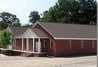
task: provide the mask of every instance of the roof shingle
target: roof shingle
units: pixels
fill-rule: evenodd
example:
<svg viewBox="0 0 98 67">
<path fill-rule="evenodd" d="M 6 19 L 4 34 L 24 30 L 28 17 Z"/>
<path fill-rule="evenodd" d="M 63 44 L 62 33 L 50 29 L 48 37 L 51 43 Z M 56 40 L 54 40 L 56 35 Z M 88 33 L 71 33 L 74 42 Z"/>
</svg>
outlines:
<svg viewBox="0 0 98 67">
<path fill-rule="evenodd" d="M 40 25 L 54 37 L 59 38 L 97 38 L 97 27 L 95 26 L 90 25 L 86 25 L 72 24 L 65 24 L 61 23 L 63 24 L 59 23 L 48 23 L 38 22 L 39 26 Z"/>
<path fill-rule="evenodd" d="M 29 27 L 9 27 L 9 28 L 14 36 L 18 36 L 23 34 L 28 28 Z"/>
</svg>

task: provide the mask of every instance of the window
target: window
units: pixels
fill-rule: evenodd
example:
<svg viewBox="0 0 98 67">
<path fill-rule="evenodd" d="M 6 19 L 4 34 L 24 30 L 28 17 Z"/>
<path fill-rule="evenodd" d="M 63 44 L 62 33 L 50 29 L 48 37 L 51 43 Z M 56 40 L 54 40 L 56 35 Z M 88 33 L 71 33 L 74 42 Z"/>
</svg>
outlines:
<svg viewBox="0 0 98 67">
<path fill-rule="evenodd" d="M 69 42 L 69 48 L 72 48 L 72 44 L 70 39 Z"/>
<path fill-rule="evenodd" d="M 82 39 L 81 42 L 81 47 L 84 48 L 84 44 Z"/>
<path fill-rule="evenodd" d="M 46 40 L 44 40 L 44 48 L 46 48 Z"/>
<path fill-rule="evenodd" d="M 95 41 L 93 39 L 92 44 L 92 48 L 95 48 Z"/>
<path fill-rule="evenodd" d="M 53 43 L 50 39 L 50 48 L 52 48 Z"/>
</svg>

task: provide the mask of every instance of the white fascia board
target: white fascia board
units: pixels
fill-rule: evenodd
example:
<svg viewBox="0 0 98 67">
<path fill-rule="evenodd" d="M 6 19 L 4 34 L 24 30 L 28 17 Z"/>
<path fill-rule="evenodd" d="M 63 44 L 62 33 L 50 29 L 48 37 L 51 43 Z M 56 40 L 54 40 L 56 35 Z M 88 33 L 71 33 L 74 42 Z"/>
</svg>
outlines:
<svg viewBox="0 0 98 67">
<path fill-rule="evenodd" d="M 29 28 L 21 35 L 16 36 L 13 38 L 40 38 Z"/>
<path fill-rule="evenodd" d="M 38 37 L 41 38 L 49 38 L 47 37 Z"/>
<path fill-rule="evenodd" d="M 22 35 L 16 36 L 14 37 L 17 38 L 49 38 L 47 37 L 40 37 L 33 32 L 29 27 Z"/>
<path fill-rule="evenodd" d="M 50 32 L 42 25 L 38 22 L 37 22 L 32 26 L 34 27 L 38 24 L 46 31 L 54 38 L 54 35 Z M 47 36 L 46 38 L 48 38 Z M 42 38 L 43 38 L 43 37 L 42 36 Z"/>
<path fill-rule="evenodd" d="M 35 22 L 37 23 L 34 23 L 32 27 L 34 28 L 38 23 L 39 25 L 39 22 Z"/>
<path fill-rule="evenodd" d="M 47 30 L 44 26 L 39 23 L 39 24 L 43 29 L 44 27 L 44 31 L 45 29 L 53 38 L 54 35 Z"/>
<path fill-rule="evenodd" d="M 72 40 L 97 40 L 97 38 L 60 38 L 54 37 L 54 39 L 56 39 L 60 40 L 58 39 L 63 40 L 69 40 L 67 39 Z"/>
</svg>

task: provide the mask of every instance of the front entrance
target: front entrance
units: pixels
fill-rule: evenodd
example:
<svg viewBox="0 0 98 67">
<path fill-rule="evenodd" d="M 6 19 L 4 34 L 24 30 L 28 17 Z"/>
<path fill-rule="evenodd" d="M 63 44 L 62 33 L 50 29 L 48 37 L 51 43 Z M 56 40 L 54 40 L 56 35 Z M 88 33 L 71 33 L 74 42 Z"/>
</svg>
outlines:
<svg viewBox="0 0 98 67">
<path fill-rule="evenodd" d="M 35 40 L 35 44 L 33 45 L 35 45 L 35 49 L 34 52 L 36 52 L 40 53 L 41 51 L 41 42 L 39 38 L 36 42 Z"/>
</svg>

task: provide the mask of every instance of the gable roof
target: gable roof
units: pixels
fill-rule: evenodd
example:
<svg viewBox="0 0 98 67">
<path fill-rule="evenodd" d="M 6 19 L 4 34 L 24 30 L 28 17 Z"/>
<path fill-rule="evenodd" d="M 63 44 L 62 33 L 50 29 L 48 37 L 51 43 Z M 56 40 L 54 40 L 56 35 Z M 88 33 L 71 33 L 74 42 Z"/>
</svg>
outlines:
<svg viewBox="0 0 98 67">
<path fill-rule="evenodd" d="M 11 31 L 14 36 L 18 36 L 23 34 L 28 28 L 29 27 L 9 27 L 8 29 Z"/>
<path fill-rule="evenodd" d="M 97 27 L 95 26 L 90 25 L 86 25 L 72 24 L 65 24 L 61 23 L 63 24 L 59 23 L 48 23 L 38 22 L 35 24 L 38 24 L 43 27 L 46 31 L 56 39 L 57 37 L 57 39 L 61 38 L 59 39 L 70 38 L 97 38 Z"/>
<path fill-rule="evenodd" d="M 25 33 L 28 28 L 32 30 L 38 37 L 45 37 L 46 38 L 47 37 L 42 31 L 38 29 L 34 29 L 29 27 L 9 27 L 8 29 L 11 31 L 14 36 L 18 36 L 23 34 L 24 33 Z"/>
<path fill-rule="evenodd" d="M 39 37 L 45 37 L 46 39 L 47 35 L 40 30 L 38 29 L 33 28 L 32 31 Z"/>
</svg>

